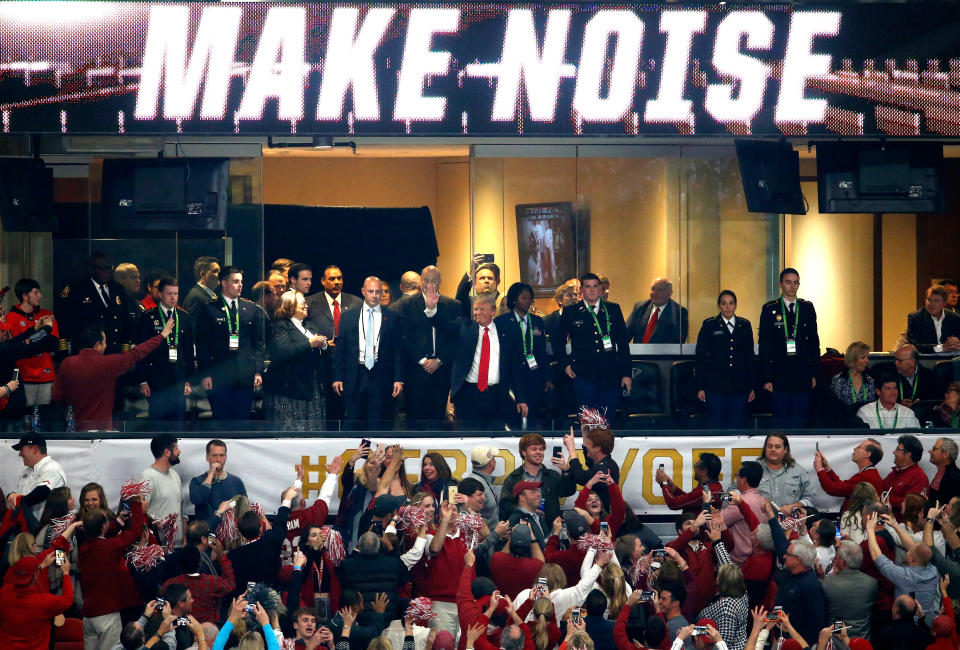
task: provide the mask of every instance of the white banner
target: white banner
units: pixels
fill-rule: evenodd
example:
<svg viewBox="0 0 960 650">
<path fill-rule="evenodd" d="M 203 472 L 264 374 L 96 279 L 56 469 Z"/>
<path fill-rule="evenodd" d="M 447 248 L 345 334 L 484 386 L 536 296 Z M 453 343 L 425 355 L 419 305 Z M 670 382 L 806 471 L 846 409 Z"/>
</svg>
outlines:
<svg viewBox="0 0 960 650">
<path fill-rule="evenodd" d="M 717 454 L 722 462 L 721 482 L 727 486 L 744 460 L 755 460 L 761 452 L 764 436 L 715 436 L 708 437 L 617 437 L 613 456 L 621 468 L 620 483 L 626 499 L 638 514 L 669 514 L 653 475 L 661 462 L 680 487 L 689 491 L 693 485 L 693 466 L 700 453 L 707 451 Z M 307 468 L 303 494 L 309 500 L 315 499 L 326 474 L 325 466 L 336 454 L 348 459 L 360 442 L 360 438 L 262 438 L 258 439 L 224 439 L 228 446 L 227 471 L 243 479 L 250 499 L 261 504 L 268 513 L 276 511 L 282 490 L 295 479 L 294 465 L 302 463 Z M 112 508 L 116 508 L 121 482 L 138 474 L 153 462 L 148 439 L 124 439 L 120 440 L 60 440 L 48 442 L 48 454 L 63 466 L 74 497 L 78 499 L 81 487 L 90 481 L 102 484 Z M 421 458 L 427 452 L 438 452 L 446 458 L 456 479 L 469 474 L 469 454 L 478 445 L 493 445 L 500 448 L 496 474 L 497 485 L 522 462 L 518 450 L 518 438 L 421 438 L 400 439 L 407 461 L 406 468 L 411 484 L 419 480 Z M 897 435 L 874 436 L 865 430 L 858 435 L 794 436 L 791 440 L 792 455 L 810 474 L 811 486 L 815 491 L 815 505 L 822 510 L 838 511 L 842 500 L 823 494 L 811 465 L 816 443 L 842 479 L 851 476 L 856 469 L 850 458 L 852 449 L 869 435 L 879 439 L 886 453 L 878 468 L 883 476 L 890 472 Z M 185 509 L 189 505 L 188 490 L 190 479 L 206 472 L 205 439 L 180 439 L 181 463 L 175 467 L 183 479 Z M 0 483 L 5 493 L 14 491 L 24 466 L 11 446 L 17 440 L 3 440 L 0 449 Z M 920 435 L 925 451 L 921 465 L 931 478 L 935 471 L 925 454 L 939 436 Z M 548 460 L 554 445 L 562 445 L 562 439 L 546 437 Z M 329 511 L 336 513 L 341 495 L 339 487 Z M 397 441 L 386 437 L 372 440 L 389 444 Z M 571 507 L 575 497 L 569 497 L 564 505 Z"/>
</svg>

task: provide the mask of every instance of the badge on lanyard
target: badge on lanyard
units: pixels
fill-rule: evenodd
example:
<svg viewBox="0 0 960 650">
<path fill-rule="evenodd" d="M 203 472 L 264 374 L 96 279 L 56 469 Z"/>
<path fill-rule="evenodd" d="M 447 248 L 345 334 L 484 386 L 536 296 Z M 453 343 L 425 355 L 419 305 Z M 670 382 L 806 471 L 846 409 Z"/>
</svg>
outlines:
<svg viewBox="0 0 960 650">
<path fill-rule="evenodd" d="M 170 362 L 178 362 L 178 349 L 175 347 L 168 347 L 168 358 Z"/>
<path fill-rule="evenodd" d="M 526 361 L 528 366 L 530 370 L 536 370 L 538 367 L 534 354 L 530 354 L 526 355 Z"/>
<path fill-rule="evenodd" d="M 239 334 L 229 334 L 229 351 L 237 351 L 239 348 Z"/>
<path fill-rule="evenodd" d="M 787 355 L 796 355 L 796 341 L 793 339 L 786 339 L 786 351 Z"/>
<path fill-rule="evenodd" d="M 608 334 L 602 337 L 602 339 L 604 350 L 612 350 L 613 346 L 611 338 Z"/>
</svg>

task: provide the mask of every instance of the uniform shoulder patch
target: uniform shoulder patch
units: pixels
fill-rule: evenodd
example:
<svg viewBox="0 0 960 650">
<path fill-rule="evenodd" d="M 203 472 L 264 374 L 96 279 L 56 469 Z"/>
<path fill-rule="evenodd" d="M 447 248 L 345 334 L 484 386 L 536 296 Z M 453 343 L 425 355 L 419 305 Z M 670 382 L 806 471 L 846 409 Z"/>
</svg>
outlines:
<svg viewBox="0 0 960 650">
<path fill-rule="evenodd" d="M 69 283 L 68 282 L 63 288 L 60 294 L 60 298 L 65 298 L 69 297 L 71 291 L 71 287 Z"/>
</svg>

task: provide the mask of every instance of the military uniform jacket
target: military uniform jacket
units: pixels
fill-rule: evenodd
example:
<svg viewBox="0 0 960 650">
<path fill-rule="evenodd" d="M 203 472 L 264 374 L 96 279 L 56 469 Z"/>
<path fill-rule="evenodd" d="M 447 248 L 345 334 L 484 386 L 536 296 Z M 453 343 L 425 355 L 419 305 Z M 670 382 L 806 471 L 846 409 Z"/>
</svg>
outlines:
<svg viewBox="0 0 960 650">
<path fill-rule="evenodd" d="M 92 323 L 101 323 L 106 335 L 106 355 L 129 349 L 133 332 L 130 321 L 131 312 L 125 289 L 118 283 L 112 280 L 107 283 L 109 301 L 106 307 L 90 276 L 66 284 L 55 301 L 54 310 L 60 329 L 61 335 L 70 343 L 71 353 L 76 354 L 79 350 L 73 342 L 85 325 Z"/>
<path fill-rule="evenodd" d="M 194 346 L 193 323 L 189 313 L 177 306 L 177 327 L 164 343 L 137 364 L 137 375 L 140 382 L 146 382 L 152 390 L 167 388 L 185 382 L 194 374 Z M 165 324 L 159 306 L 145 312 L 139 322 L 135 339 L 137 345 L 161 333 Z M 177 361 L 170 361 L 170 351 L 173 341 L 176 341 Z"/>
<path fill-rule="evenodd" d="M 565 308 L 560 318 L 557 330 L 558 343 L 553 349 L 562 372 L 570 364 L 577 377 L 609 388 L 619 386 L 622 378 L 631 376 L 631 367 L 629 347 L 623 315 L 619 305 L 601 300 L 597 305 L 597 320 L 604 333 L 609 332 L 613 349 L 605 350 L 601 335 L 587 306 L 583 301 Z M 611 322 L 608 329 L 601 304 L 605 305 Z M 569 336 L 572 351 L 567 354 L 566 345 L 559 344 Z"/>
<path fill-rule="evenodd" d="M 704 320 L 697 338 L 695 370 L 698 390 L 724 395 L 733 395 L 749 393 L 755 387 L 755 360 L 752 328 L 749 321 L 739 316 L 735 317 L 733 334 L 732 334 L 720 314 Z"/>
<path fill-rule="evenodd" d="M 760 371 L 760 383 L 772 382 L 774 391 L 789 392 L 801 392 L 811 390 L 811 378 L 816 376 L 820 353 L 816 314 L 813 303 L 797 298 L 800 322 L 796 327 L 796 354 L 788 356 L 785 332 L 787 326 L 791 335 L 794 330 L 794 318 L 787 314 L 783 314 L 780 299 L 768 302 L 762 308 L 758 334 Z"/>
<path fill-rule="evenodd" d="M 238 298 L 239 338 L 239 349 L 230 351 L 227 309 L 222 299 L 207 301 L 197 312 L 195 337 L 197 353 L 197 364 L 200 377 L 212 377 L 214 389 L 232 386 L 245 388 L 252 387 L 254 375 L 264 371 L 267 319 L 264 310 L 250 300 Z"/>
</svg>

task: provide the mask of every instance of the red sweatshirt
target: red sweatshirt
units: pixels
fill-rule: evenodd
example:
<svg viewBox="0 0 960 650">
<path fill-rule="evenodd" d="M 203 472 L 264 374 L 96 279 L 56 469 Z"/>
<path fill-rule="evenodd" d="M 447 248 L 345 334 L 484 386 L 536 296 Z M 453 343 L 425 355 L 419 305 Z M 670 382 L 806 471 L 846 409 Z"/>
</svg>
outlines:
<svg viewBox="0 0 960 650">
<path fill-rule="evenodd" d="M 926 647 L 926 650 L 955 650 L 960 644 L 960 637 L 955 626 L 952 635 L 948 637 L 935 637 L 934 642 Z M 954 620 L 954 612 L 951 599 L 946 598 L 941 600 L 943 601 L 943 610 L 942 614 L 952 620 Z"/>
<path fill-rule="evenodd" d="M 105 355 L 91 348 L 81 349 L 78 354 L 67 358 L 61 364 L 52 389 L 53 402 L 73 406 L 77 431 L 113 429 L 112 415 L 117 378 L 133 368 L 137 362 L 152 353 L 163 341 L 163 337 L 157 335 L 131 349 L 117 354 Z"/>
<path fill-rule="evenodd" d="M 616 482 L 608 486 L 610 505 L 610 515 L 604 519 L 598 518 L 594 518 L 591 527 L 592 533 L 599 534 L 601 520 L 608 522 L 612 536 L 615 540 L 618 531 L 625 519 L 625 505 L 622 494 Z M 592 490 L 584 486 L 580 492 L 574 506 L 585 510 L 587 501 Z"/>
<path fill-rule="evenodd" d="M 508 595 L 512 600 L 522 591 L 531 587 L 543 565 L 542 561 L 532 558 L 519 558 L 505 552 L 494 552 L 490 562 L 490 571 L 492 579 L 503 595 Z"/>
<path fill-rule="evenodd" d="M 425 554 L 417 565 L 427 564 L 428 574 L 426 581 L 426 589 L 422 595 L 428 595 L 433 600 L 444 602 L 457 602 L 457 586 L 455 581 L 450 578 L 461 574 L 465 565 L 464 558 L 467 549 L 463 534 L 459 534 L 456 538 L 446 537 L 439 553 L 428 559 Z"/>
<path fill-rule="evenodd" d="M 483 613 L 472 592 L 472 583 L 476 576 L 475 567 L 464 565 L 461 575 L 456 595 L 456 600 L 458 611 L 458 620 L 461 630 L 458 645 L 458 650 L 466 649 L 467 630 L 475 624 Z"/>
<path fill-rule="evenodd" d="M 678 552 L 688 564 L 688 570 L 684 572 L 684 580 L 688 595 L 682 609 L 685 617 L 689 620 L 695 620 L 696 616 L 716 593 L 716 585 L 714 572 L 713 549 L 713 541 L 701 542 L 700 549 L 695 551 L 689 544 L 697 534 L 691 528 L 681 532 L 677 538 L 666 545 Z"/>
<path fill-rule="evenodd" d="M 858 472 L 846 480 L 841 480 L 832 469 L 822 469 L 816 473 L 823 491 L 831 496 L 848 497 L 852 494 L 854 488 L 861 482 L 867 482 L 874 486 L 877 491 L 878 495 L 883 492 L 883 479 L 875 467 L 871 465 Z M 840 512 L 845 511 L 847 504 L 846 498 Z"/>
<path fill-rule="evenodd" d="M 580 571 L 586 552 L 578 549 L 576 541 L 572 541 L 572 545 L 570 549 L 564 550 L 559 550 L 559 537 L 553 534 L 547 541 L 546 548 L 544 554 L 546 562 L 558 564 L 564 571 L 568 586 L 572 586 L 577 584 L 581 581 Z"/>
<path fill-rule="evenodd" d="M 914 464 L 904 469 L 895 466 L 883 481 L 882 486 L 883 491 L 891 489 L 888 500 L 898 520 L 900 519 L 900 511 L 905 496 L 909 493 L 921 494 L 921 490 L 929 488 L 929 481 L 927 476 L 918 464 Z"/>
<path fill-rule="evenodd" d="M 141 604 L 141 598 L 126 563 L 125 554 L 128 547 L 138 541 L 141 537 L 144 521 L 142 506 L 138 500 L 131 504 L 130 527 L 115 537 L 107 539 L 103 538 L 90 539 L 78 549 L 78 558 L 81 575 L 80 582 L 83 594 L 82 617 L 90 618 L 120 611 L 125 608 Z"/>
<path fill-rule="evenodd" d="M 690 492 L 686 492 L 675 486 L 671 489 L 668 484 L 662 484 L 664 500 L 668 508 L 674 510 L 697 509 L 699 510 L 702 504 L 702 487 L 699 486 Z M 718 496 L 723 490 L 722 484 L 716 480 L 707 484 L 712 494 L 712 504 L 719 508 L 720 504 Z"/>
<path fill-rule="evenodd" d="M 16 362 L 20 373 L 20 382 L 47 383 L 54 381 L 55 372 L 52 354 L 48 351 L 40 351 L 32 356 L 23 358 Z M 36 321 L 46 316 L 53 316 L 53 312 L 43 309 L 38 309 L 28 314 L 20 310 L 19 306 L 14 306 L 3 320 L 3 327 L 9 331 L 12 339 L 27 330 L 33 330 Z M 60 337 L 57 323 L 55 319 L 52 323 L 50 346 L 57 347 L 54 343 Z M 39 342 L 46 345 L 45 339 Z"/>
<path fill-rule="evenodd" d="M 35 583 L 24 587 L 16 586 L 11 583 L 5 584 L 0 591 L 0 646 L 5 650 L 31 650 L 46 649 L 50 643 L 51 619 L 67 610 L 73 605 L 74 591 L 72 580 L 69 575 L 65 573 L 62 584 L 62 596 L 41 592 Z"/>
</svg>

